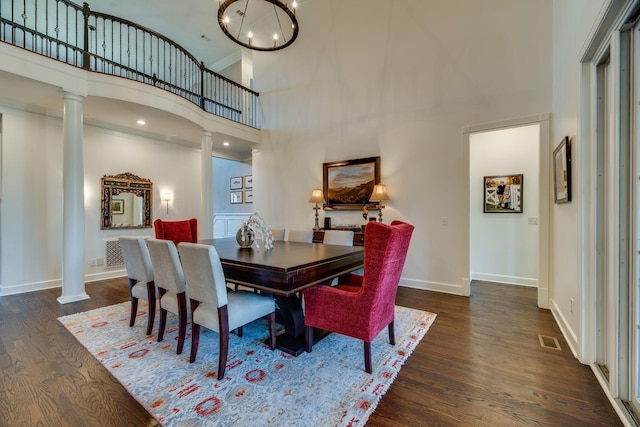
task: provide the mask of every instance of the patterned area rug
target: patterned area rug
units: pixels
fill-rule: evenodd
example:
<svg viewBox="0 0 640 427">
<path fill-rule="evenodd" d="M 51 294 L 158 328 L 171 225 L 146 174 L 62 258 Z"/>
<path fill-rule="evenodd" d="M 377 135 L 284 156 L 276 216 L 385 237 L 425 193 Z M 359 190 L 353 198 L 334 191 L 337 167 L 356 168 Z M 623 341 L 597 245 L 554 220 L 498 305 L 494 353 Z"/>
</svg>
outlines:
<svg viewBox="0 0 640 427">
<path fill-rule="evenodd" d="M 217 381 L 218 337 L 215 332 L 202 328 L 197 360 L 192 364 L 188 363 L 190 344 L 189 325 L 183 354 L 176 355 L 177 317 L 169 313 L 164 341 L 156 343 L 156 335 L 145 335 L 147 305 L 140 301 L 136 323 L 131 329 L 128 325 L 130 302 L 62 317 L 58 319 L 124 386 L 148 411 L 160 423 L 167 426 L 266 426 L 270 425 L 311 426 L 363 426 L 410 355 L 435 319 L 435 314 L 397 306 L 395 324 L 396 346 L 390 346 L 386 328 L 372 343 L 373 375 L 365 374 L 362 341 L 333 333 L 313 346 L 313 352 L 294 357 L 280 351 L 272 351 L 261 341 L 268 336 L 267 321 L 259 320 L 244 327 L 243 338 L 231 333 L 227 369 L 223 380 Z"/>
</svg>

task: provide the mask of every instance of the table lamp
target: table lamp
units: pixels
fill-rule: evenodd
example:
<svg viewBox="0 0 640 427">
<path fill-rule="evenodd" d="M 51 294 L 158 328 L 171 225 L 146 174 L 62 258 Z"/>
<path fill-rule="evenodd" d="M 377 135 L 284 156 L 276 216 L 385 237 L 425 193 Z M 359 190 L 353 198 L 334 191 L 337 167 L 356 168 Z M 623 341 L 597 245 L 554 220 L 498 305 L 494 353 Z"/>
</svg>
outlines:
<svg viewBox="0 0 640 427">
<path fill-rule="evenodd" d="M 315 225 L 313 229 L 314 230 L 319 230 L 320 228 L 318 221 L 318 210 L 322 208 L 318 206 L 318 203 L 324 203 L 324 197 L 323 193 L 321 189 L 314 189 L 311 196 L 309 200 L 310 203 L 315 203 L 315 206 L 312 208 L 315 209 Z"/>
<path fill-rule="evenodd" d="M 387 193 L 386 186 L 381 184 L 375 185 L 370 198 L 370 201 L 379 204 L 379 222 L 382 222 L 383 210 L 384 206 L 382 202 L 390 200 Z"/>
</svg>

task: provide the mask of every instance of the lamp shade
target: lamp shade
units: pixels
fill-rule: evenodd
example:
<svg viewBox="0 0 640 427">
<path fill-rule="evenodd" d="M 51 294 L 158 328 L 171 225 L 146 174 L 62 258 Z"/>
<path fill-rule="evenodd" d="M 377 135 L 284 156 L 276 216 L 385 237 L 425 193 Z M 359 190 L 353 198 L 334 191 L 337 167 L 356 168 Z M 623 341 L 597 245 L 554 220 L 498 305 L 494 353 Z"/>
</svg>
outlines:
<svg viewBox="0 0 640 427">
<path fill-rule="evenodd" d="M 387 193 L 386 186 L 381 184 L 376 184 L 378 185 L 375 185 L 370 198 L 370 201 L 374 202 L 378 202 L 390 200 L 388 195 Z"/>
<path fill-rule="evenodd" d="M 309 200 L 310 203 L 324 203 L 324 197 L 323 193 L 321 189 L 314 189 L 311 196 Z"/>
</svg>

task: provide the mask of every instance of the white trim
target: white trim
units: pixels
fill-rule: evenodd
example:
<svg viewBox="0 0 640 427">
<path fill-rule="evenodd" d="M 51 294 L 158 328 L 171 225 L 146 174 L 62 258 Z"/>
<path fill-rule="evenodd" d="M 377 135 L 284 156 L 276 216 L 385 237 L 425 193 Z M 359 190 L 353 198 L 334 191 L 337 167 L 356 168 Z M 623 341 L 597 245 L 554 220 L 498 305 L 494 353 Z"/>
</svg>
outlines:
<svg viewBox="0 0 640 427">
<path fill-rule="evenodd" d="M 525 126 L 535 124 L 539 124 L 539 224 L 538 228 L 539 250 L 539 267 L 537 283 L 538 291 L 537 303 L 539 308 L 549 308 L 551 261 L 550 252 L 550 204 L 549 199 L 551 192 L 549 176 L 550 172 L 549 124 L 550 118 L 550 113 L 543 113 L 538 115 L 534 115 L 491 123 L 463 127 L 463 166 L 462 170 L 463 188 L 463 210 L 462 214 L 464 217 L 462 234 L 464 232 L 466 251 L 466 262 L 461 262 L 467 269 L 462 275 L 461 295 L 470 296 L 470 282 L 463 277 L 472 277 L 470 270 L 470 258 L 469 254 L 470 246 L 470 203 L 469 196 L 470 192 L 469 171 L 470 166 L 469 149 L 469 134 Z"/>
<path fill-rule="evenodd" d="M 499 283 L 516 285 L 530 287 L 538 287 L 538 278 L 532 278 L 491 274 L 476 272 L 471 272 L 471 279 Z"/>
<path fill-rule="evenodd" d="M 464 280 L 462 285 L 444 283 L 429 281 L 420 280 L 414 279 L 409 279 L 401 278 L 399 286 L 417 289 L 433 291 L 451 294 L 455 295 L 459 295 L 468 296 L 463 294 L 463 290 Z"/>
</svg>

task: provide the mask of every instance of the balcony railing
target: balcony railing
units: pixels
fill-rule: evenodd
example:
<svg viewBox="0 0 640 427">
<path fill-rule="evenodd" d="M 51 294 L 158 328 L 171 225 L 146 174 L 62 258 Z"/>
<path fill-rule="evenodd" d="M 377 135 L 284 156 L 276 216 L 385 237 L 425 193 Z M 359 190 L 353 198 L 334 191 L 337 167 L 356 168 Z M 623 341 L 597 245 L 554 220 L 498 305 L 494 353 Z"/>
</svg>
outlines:
<svg viewBox="0 0 640 427">
<path fill-rule="evenodd" d="M 255 128 L 259 127 L 257 120 L 257 103 L 259 94 L 210 70 L 178 44 L 154 31 L 118 17 L 92 11 L 87 3 L 80 6 L 66 0 L 0 0 L 0 40 L 65 63 L 91 71 L 122 77 L 152 85 L 183 97 L 208 112 Z"/>
</svg>

